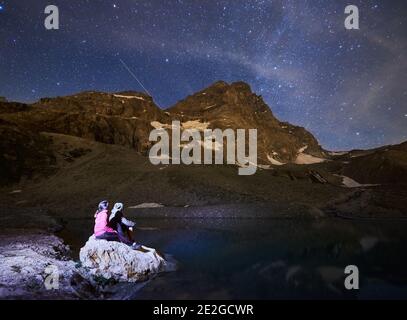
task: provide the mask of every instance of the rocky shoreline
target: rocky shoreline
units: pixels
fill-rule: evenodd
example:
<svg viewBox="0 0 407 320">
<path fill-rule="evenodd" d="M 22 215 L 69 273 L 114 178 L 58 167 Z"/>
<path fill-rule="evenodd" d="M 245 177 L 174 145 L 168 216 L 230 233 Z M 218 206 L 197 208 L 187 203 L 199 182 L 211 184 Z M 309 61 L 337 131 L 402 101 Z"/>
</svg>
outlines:
<svg viewBox="0 0 407 320">
<path fill-rule="evenodd" d="M 86 239 L 82 244 L 82 257 L 79 261 L 77 250 L 74 255 L 69 246 L 60 237 L 66 238 L 59 231 L 70 232 L 63 222 L 71 221 L 69 217 L 57 218 L 44 210 L 36 208 L 2 208 L 0 218 L 0 258 L 2 262 L 0 269 L 0 299 L 129 299 L 159 272 L 172 270 L 171 263 L 167 266 L 154 249 L 151 253 L 151 257 L 147 259 L 139 259 L 140 263 L 133 264 L 135 252 L 118 255 L 110 254 L 111 250 L 126 251 L 126 247 L 116 248 L 120 244 L 91 240 L 84 246 Z M 370 216 L 367 212 L 377 210 L 365 199 L 373 189 L 358 189 L 346 197 L 338 198 L 323 208 L 294 204 L 290 208 L 274 203 L 257 203 L 170 207 L 157 204 L 140 205 L 127 209 L 127 216 L 137 219 L 174 219 L 174 228 L 188 219 L 192 221 L 205 219 L 217 224 L 219 219 L 230 220 L 242 220 L 242 225 L 246 224 L 243 220 L 281 219 L 326 221 L 333 224 L 337 218 L 354 219 L 372 219 L 381 218 L 377 215 Z M 54 271 L 58 271 L 58 290 L 47 289 L 46 284 L 53 286 L 52 277 Z M 403 218 L 396 214 L 390 216 L 384 212 L 385 220 Z M 362 205 L 366 205 L 364 213 L 355 214 Z M 116 266 L 111 270 L 105 268 L 109 264 Z"/>
<path fill-rule="evenodd" d="M 69 253 L 69 247 L 59 238 L 46 232 L 25 230 L 25 232 L 20 234 L 3 234 L 0 237 L 0 258 L 2 262 L 0 270 L 0 295 L 1 299 L 79 299 L 83 298 L 90 299 L 97 297 L 97 289 L 83 275 L 83 271 L 74 261 L 70 260 Z"/>
<path fill-rule="evenodd" d="M 174 265 L 160 257 L 150 248 L 151 254 L 135 251 L 120 243 L 109 243 L 105 241 L 88 241 L 81 254 L 81 259 L 74 259 L 69 246 L 59 237 L 52 233 L 62 230 L 63 226 L 50 216 L 42 213 L 40 214 L 33 209 L 31 216 L 27 216 L 27 212 L 23 210 L 16 211 L 13 217 L 13 225 L 10 229 L 10 216 L 0 216 L 0 261 L 0 299 L 33 299 L 38 300 L 47 299 L 68 299 L 72 300 L 83 299 L 124 299 L 120 288 L 127 286 L 126 282 L 141 282 L 138 289 L 145 285 L 143 283 L 159 272 L 173 270 Z M 130 265 L 131 270 L 123 276 Z M 137 288 L 134 284 L 132 289 L 133 293 Z M 40 220 L 42 224 L 37 224 Z"/>
</svg>

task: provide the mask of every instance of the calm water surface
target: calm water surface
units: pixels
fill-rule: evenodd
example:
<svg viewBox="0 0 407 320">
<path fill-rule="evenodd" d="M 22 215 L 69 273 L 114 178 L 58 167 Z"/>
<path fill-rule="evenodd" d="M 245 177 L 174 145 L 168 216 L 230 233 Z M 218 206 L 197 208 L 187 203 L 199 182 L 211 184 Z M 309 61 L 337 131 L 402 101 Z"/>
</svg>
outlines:
<svg viewBox="0 0 407 320">
<path fill-rule="evenodd" d="M 126 285 L 120 290 L 126 290 L 125 298 L 134 299 L 279 299 L 346 298 L 350 299 L 407 298 L 407 222 L 359 221 L 332 219 L 312 221 L 257 219 L 161 219 L 137 219 L 138 229 L 136 235 L 138 241 L 173 256 L 180 264 L 177 271 L 159 275 L 139 290 L 140 286 Z M 92 230 L 93 219 L 70 220 L 63 236 L 72 247 L 77 260 L 78 250 L 86 241 Z M 349 291 L 344 288 L 344 268 L 348 265 L 357 265 L 360 272 L 360 290 Z"/>
</svg>

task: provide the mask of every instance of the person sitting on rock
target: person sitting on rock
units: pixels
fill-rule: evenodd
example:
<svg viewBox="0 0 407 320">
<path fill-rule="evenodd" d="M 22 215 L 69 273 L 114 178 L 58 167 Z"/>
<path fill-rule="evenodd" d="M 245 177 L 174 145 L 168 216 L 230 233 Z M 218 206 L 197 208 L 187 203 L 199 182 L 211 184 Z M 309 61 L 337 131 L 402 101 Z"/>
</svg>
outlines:
<svg viewBox="0 0 407 320">
<path fill-rule="evenodd" d="M 132 233 L 135 223 L 129 220 L 124 217 L 123 209 L 124 207 L 122 203 L 115 203 L 110 215 L 108 225 L 116 231 L 121 239 L 125 239 L 127 241 L 131 242 L 136 249 L 140 249 L 141 246 L 136 244 L 136 242 L 134 242 Z"/>
<path fill-rule="evenodd" d="M 99 203 L 98 209 L 95 214 L 95 219 L 94 234 L 96 239 L 121 242 L 134 248 L 134 249 L 138 249 L 138 245 L 126 237 L 121 237 L 119 233 L 108 225 L 108 219 L 109 215 L 108 210 L 109 203 L 105 200 Z"/>
</svg>

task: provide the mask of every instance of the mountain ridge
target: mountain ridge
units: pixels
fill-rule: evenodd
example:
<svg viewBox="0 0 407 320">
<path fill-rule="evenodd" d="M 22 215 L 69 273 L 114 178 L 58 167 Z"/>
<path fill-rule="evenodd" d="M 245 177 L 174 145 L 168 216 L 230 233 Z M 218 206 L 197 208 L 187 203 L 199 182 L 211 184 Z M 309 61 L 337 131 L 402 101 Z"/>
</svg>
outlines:
<svg viewBox="0 0 407 320">
<path fill-rule="evenodd" d="M 154 102 L 153 98 L 145 93 L 129 90 L 112 93 L 93 91 L 86 91 L 67 96 L 51 98 L 43 98 L 32 104 L 26 104 L 14 102 L 0 102 L 0 128 L 2 136 L 0 143 L 0 161 L 4 169 L 1 175 L 2 181 L 15 181 L 26 175 L 30 176 L 38 168 L 52 165 L 55 157 L 49 147 L 49 141 L 40 133 L 44 132 L 69 135 L 98 142 L 128 147 L 145 156 L 153 143 L 149 141 L 149 133 L 157 126 L 167 126 L 176 119 L 191 127 L 207 128 L 258 129 L 258 164 L 263 168 L 276 168 L 291 164 L 312 165 L 341 161 L 345 172 L 351 176 L 360 178 L 362 183 L 374 183 L 369 180 L 370 170 L 382 171 L 374 181 L 395 181 L 397 177 L 389 178 L 388 175 L 405 176 L 403 144 L 364 151 L 337 153 L 324 150 L 313 135 L 304 128 L 277 119 L 262 97 L 253 92 L 248 84 L 242 81 L 230 83 L 218 81 L 213 84 L 179 101 L 168 109 L 162 110 Z M 370 166 L 365 166 L 356 160 L 361 155 L 377 164 Z M 390 161 L 395 157 L 402 160 Z M 364 167 L 370 167 L 367 173 Z M 376 156 L 380 151 L 382 156 Z"/>
</svg>

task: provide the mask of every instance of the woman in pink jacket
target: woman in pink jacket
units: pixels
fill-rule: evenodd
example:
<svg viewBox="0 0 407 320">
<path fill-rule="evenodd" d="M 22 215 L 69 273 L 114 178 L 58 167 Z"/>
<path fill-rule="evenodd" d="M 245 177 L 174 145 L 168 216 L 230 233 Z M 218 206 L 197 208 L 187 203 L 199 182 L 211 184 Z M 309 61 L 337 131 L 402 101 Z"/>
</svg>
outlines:
<svg viewBox="0 0 407 320">
<path fill-rule="evenodd" d="M 137 249 L 139 248 L 139 245 L 129 239 L 122 237 L 118 234 L 116 230 L 115 230 L 108 226 L 109 216 L 108 205 L 109 207 L 108 201 L 105 200 L 99 203 L 98 209 L 95 214 L 95 219 L 94 234 L 97 239 L 112 241 L 122 242 Z"/>
</svg>

